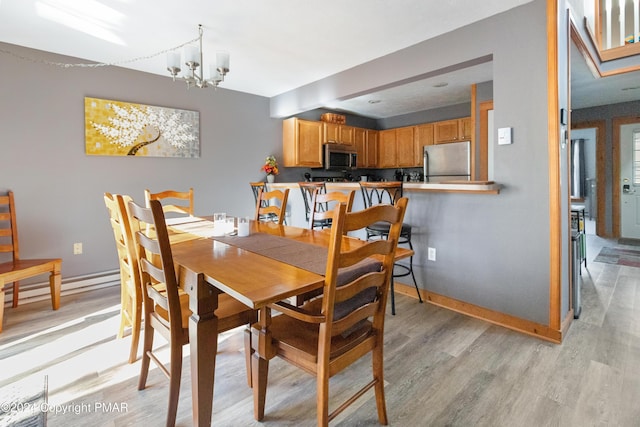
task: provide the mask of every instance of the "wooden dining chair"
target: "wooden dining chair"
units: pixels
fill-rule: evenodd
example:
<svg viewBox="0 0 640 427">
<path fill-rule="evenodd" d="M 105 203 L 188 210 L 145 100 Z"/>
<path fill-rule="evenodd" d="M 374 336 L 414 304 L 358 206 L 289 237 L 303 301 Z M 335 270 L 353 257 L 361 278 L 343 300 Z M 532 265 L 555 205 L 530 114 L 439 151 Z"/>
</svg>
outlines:
<svg viewBox="0 0 640 427">
<path fill-rule="evenodd" d="M 170 383 L 167 419 L 167 427 L 175 424 L 179 396 L 182 367 L 183 348 L 189 341 L 188 323 L 191 312 L 189 308 L 189 297 L 179 285 L 173 260 L 168 231 L 161 203 L 157 200 L 149 200 L 149 208 L 145 208 L 132 201 L 128 203 L 129 222 L 132 228 L 140 270 L 145 320 L 143 354 L 138 389 L 145 389 L 151 359 L 168 378 Z M 257 312 L 226 294 L 221 293 L 215 313 L 218 318 L 218 332 L 223 332 L 244 325 L 249 325 L 257 320 Z M 153 352 L 154 331 L 158 332 L 169 342 L 170 352 L 170 365 L 168 370 Z M 250 367 L 250 342 L 249 347 L 245 348 L 247 366 Z M 247 372 L 247 382 L 251 384 L 250 368 Z M 204 277 L 200 276 L 198 281 L 204 281 Z"/>
<path fill-rule="evenodd" d="M 123 339 L 126 328 L 131 328 L 131 344 L 128 362 L 133 364 L 137 359 L 137 353 L 141 328 L 142 312 L 142 289 L 140 283 L 140 273 L 131 229 L 126 209 L 131 197 L 126 195 L 120 196 L 104 193 L 104 201 L 109 213 L 110 221 L 113 230 L 120 268 L 121 293 L 120 324 L 117 337 Z"/>
<path fill-rule="evenodd" d="M 318 227 L 325 228 L 331 227 L 334 213 L 334 208 L 336 203 L 341 203 L 345 204 L 347 208 L 347 212 L 351 212 L 353 204 L 355 191 L 343 192 L 338 191 L 326 193 L 322 193 L 319 191 L 315 191 L 312 196 L 312 200 L 310 204 L 310 214 L 308 222 L 308 228 L 311 229 Z"/>
<path fill-rule="evenodd" d="M 12 307 L 17 307 L 19 300 L 19 281 L 49 273 L 49 284 L 53 309 L 58 310 L 60 302 L 61 278 L 61 267 L 62 259 L 58 258 L 38 259 L 24 259 L 20 257 L 16 210 L 13 191 L 8 191 L 7 195 L 0 197 L 0 253 L 9 253 L 8 260 L 0 262 L 0 333 L 2 329 L 4 310 L 4 285 L 13 283 Z"/>
<path fill-rule="evenodd" d="M 269 309 L 276 310 L 282 314 L 274 317 L 268 312 L 251 328 L 255 335 L 262 329 L 268 329 L 272 346 L 271 353 L 315 376 L 317 383 L 317 424 L 322 427 L 373 386 L 375 391 L 378 420 L 383 425 L 387 424 L 383 371 L 383 352 L 385 309 L 396 249 L 408 200 L 402 197 L 395 205 L 380 205 L 353 213 L 346 213 L 346 204 L 338 204 L 334 210 L 322 297 L 310 301 L 300 308 L 283 301 L 268 305 Z M 372 354 L 372 379 L 343 404 L 329 414 L 329 378 L 337 374 L 368 353 Z M 268 360 L 253 357 L 254 388 L 257 420 L 263 418 L 267 382 Z M 385 222 L 390 225 L 388 239 L 384 240 L 367 241 L 362 247 L 354 248 L 346 234 L 377 222 Z M 261 378 L 257 366 L 264 367 Z"/>
<path fill-rule="evenodd" d="M 160 200 L 163 206 L 163 210 L 165 214 L 171 212 L 193 216 L 194 214 L 194 192 L 192 187 L 189 190 L 184 192 L 172 190 L 168 190 L 156 193 L 152 193 L 147 188 L 145 191 L 145 196 L 146 206 L 149 207 L 149 200 Z"/>
<path fill-rule="evenodd" d="M 257 221 L 263 220 L 275 222 L 280 225 L 284 223 L 286 212 L 287 203 L 289 192 L 288 188 L 282 191 L 280 190 L 265 191 L 264 189 L 259 189 L 258 196 L 256 203 L 256 209 L 254 219 Z"/>
</svg>

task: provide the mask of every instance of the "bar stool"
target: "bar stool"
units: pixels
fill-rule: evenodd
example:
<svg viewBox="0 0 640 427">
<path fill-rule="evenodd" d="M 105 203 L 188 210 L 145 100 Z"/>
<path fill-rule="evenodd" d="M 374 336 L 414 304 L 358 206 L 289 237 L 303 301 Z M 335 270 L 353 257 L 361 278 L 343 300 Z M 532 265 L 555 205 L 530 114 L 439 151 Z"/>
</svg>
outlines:
<svg viewBox="0 0 640 427">
<path fill-rule="evenodd" d="M 401 198 L 403 193 L 402 182 L 398 181 L 391 182 L 360 182 L 360 187 L 362 192 L 365 208 L 384 203 L 391 204 L 395 204 L 397 200 Z M 415 277 L 413 270 L 413 255 L 409 259 L 409 265 L 394 263 L 394 272 L 391 279 L 391 294 L 392 314 L 395 316 L 394 278 L 400 277 L 411 276 L 420 302 L 423 302 Z M 389 225 L 385 223 L 377 223 L 366 227 L 367 240 L 387 238 L 389 233 Z M 398 244 L 407 244 L 412 251 L 413 249 L 411 239 L 412 229 L 411 225 L 403 223 L 402 226 Z M 400 270 L 396 274 L 396 269 Z"/>
<path fill-rule="evenodd" d="M 305 218 L 307 223 L 309 223 L 314 192 L 317 190 L 319 194 L 326 194 L 326 187 L 325 182 L 298 182 L 302 194 L 305 207 Z M 332 221 L 328 220 L 322 220 L 314 221 L 313 228 L 323 228 L 330 227 Z M 325 203 L 317 208 L 322 211 L 326 211 L 327 207 Z"/>
</svg>

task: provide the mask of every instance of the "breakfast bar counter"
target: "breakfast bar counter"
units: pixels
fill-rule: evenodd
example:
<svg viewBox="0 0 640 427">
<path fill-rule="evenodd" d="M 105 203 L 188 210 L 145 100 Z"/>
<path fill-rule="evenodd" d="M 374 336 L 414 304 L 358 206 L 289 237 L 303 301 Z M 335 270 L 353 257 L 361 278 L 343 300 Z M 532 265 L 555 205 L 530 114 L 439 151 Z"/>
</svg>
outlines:
<svg viewBox="0 0 640 427">
<path fill-rule="evenodd" d="M 485 194 L 499 194 L 502 185 L 491 181 L 445 181 L 436 183 L 422 182 L 403 182 L 403 190 L 407 192 L 455 192 Z M 360 190 L 358 182 L 326 182 L 327 191 L 339 191 Z M 282 188 L 297 189 L 299 185 L 295 182 L 287 183 L 269 183 L 270 188 Z"/>
</svg>

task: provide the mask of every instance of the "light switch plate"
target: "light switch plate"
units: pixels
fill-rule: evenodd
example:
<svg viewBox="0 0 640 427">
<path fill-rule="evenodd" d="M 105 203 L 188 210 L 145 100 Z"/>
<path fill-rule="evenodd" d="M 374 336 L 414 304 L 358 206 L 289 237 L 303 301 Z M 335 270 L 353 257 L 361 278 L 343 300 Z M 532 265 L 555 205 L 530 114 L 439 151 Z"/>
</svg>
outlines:
<svg viewBox="0 0 640 427">
<path fill-rule="evenodd" d="M 498 131 L 498 145 L 505 145 L 512 144 L 512 130 L 511 126 L 506 128 L 499 128 Z"/>
</svg>

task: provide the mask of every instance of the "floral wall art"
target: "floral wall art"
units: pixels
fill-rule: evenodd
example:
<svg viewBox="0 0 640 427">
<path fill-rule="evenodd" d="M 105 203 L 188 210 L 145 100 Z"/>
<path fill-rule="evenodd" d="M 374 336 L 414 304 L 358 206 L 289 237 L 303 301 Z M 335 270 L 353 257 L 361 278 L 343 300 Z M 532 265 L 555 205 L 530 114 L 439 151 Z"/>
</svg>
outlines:
<svg viewBox="0 0 640 427">
<path fill-rule="evenodd" d="M 101 99 L 85 97 L 85 146 L 87 155 L 128 156 L 171 157 L 196 158 L 200 156 L 199 131 L 199 113 L 195 111 L 168 108 Z"/>
</svg>

